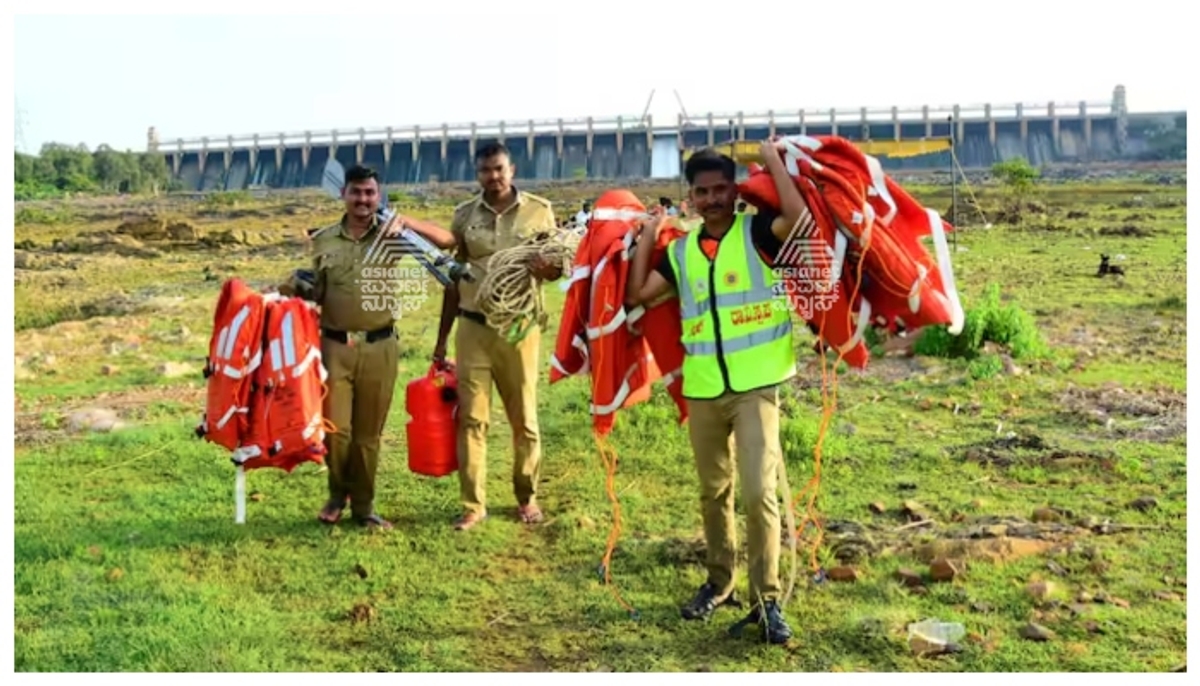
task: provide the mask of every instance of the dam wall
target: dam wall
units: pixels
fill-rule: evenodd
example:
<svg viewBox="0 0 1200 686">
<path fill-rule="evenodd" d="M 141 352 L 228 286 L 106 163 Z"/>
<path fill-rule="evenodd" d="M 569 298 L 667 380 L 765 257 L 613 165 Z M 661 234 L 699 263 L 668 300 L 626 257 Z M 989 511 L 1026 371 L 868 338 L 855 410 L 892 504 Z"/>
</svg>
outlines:
<svg viewBox="0 0 1200 686">
<path fill-rule="evenodd" d="M 913 141 L 949 138 L 953 149 L 909 157 L 879 157 L 886 170 L 949 169 L 954 155 L 962 168 L 986 168 L 1001 160 L 1023 157 L 1036 166 L 1067 162 L 1101 162 L 1121 159 L 1146 148 L 1144 126 L 1129 124 L 1139 116 L 1171 118 L 1175 113 L 1129 115 L 1123 88 L 1118 85 L 1111 102 L 996 105 L 839 110 L 826 109 L 704 115 L 690 119 L 681 114 L 671 125 L 657 125 L 651 117 L 620 117 L 546 121 L 471 123 L 459 125 L 260 134 L 161 141 L 151 128 L 148 147 L 165 155 L 174 178 L 186 191 L 319 187 L 325 162 L 332 156 L 344 165 L 365 164 L 378 170 L 388 186 L 437 182 L 466 182 L 474 180 L 473 155 L 482 144 L 499 139 L 510 149 L 518 180 L 614 179 L 675 179 L 680 175 L 684 150 L 737 140 L 760 140 L 775 135 L 836 135 L 857 141 Z"/>
</svg>

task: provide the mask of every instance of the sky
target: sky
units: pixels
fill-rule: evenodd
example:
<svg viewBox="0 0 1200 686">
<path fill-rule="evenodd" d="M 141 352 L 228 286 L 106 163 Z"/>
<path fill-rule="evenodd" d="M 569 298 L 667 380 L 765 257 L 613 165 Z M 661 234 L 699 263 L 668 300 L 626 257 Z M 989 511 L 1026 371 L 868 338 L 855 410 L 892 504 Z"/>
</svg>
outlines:
<svg viewBox="0 0 1200 686">
<path fill-rule="evenodd" d="M 657 120 L 674 122 L 679 109 L 674 90 L 689 113 L 872 107 L 1110 101 L 1116 84 L 1124 84 L 1131 111 L 1184 110 L 1187 104 L 1181 78 L 1187 22 L 1163 22 L 1178 12 L 1162 0 L 1138 0 L 1136 14 L 1060 0 L 1015 0 L 989 4 L 946 0 L 875 1 L 827 4 L 762 0 L 669 2 L 615 0 L 577 5 L 547 0 L 494 2 L 449 0 L 427 3 L 325 3 L 296 0 L 279 6 L 294 14 L 271 13 L 272 3 L 205 1 L 206 16 L 151 15 L 169 3 L 116 2 L 105 5 L 126 15 L 80 16 L 69 12 L 88 7 L 79 2 L 18 2 L 17 12 L 61 13 L 15 16 L 15 146 L 33 154 L 47 141 L 144 150 L 149 126 L 156 126 L 161 140 L 242 134 L 452 123 L 626 115 L 639 118 L 653 89 L 650 112 Z"/>
</svg>

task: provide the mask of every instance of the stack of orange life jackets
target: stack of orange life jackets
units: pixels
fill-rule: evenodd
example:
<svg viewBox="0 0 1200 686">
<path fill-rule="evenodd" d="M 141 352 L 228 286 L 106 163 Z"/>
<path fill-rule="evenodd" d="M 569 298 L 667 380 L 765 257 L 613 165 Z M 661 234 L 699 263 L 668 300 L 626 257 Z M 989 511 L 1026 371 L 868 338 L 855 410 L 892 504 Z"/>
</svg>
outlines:
<svg viewBox="0 0 1200 686">
<path fill-rule="evenodd" d="M 605 191 L 595 202 L 586 233 L 576 252 L 572 272 L 564 285 L 567 295 L 551 365 L 550 378 L 551 384 L 573 375 L 589 374 L 591 378 L 593 430 L 601 436 L 611 432 L 617 410 L 648 400 L 652 383 L 662 381 L 675 401 L 682 420 L 686 419 L 686 405 L 681 395 L 683 351 L 677 297 L 651 307 L 626 308 L 624 300 L 641 219 L 648 215 L 645 206 L 627 189 Z M 651 265 L 660 260 L 669 241 L 686 234 L 677 227 L 667 226 L 660 230 Z"/>
<path fill-rule="evenodd" d="M 259 294 L 237 278 L 224 283 L 215 313 L 213 331 L 204 373 L 208 386 L 205 413 L 196 430 L 197 435 L 232 452 L 232 462 L 247 470 L 273 466 L 290 472 L 303 462 L 323 463 L 326 451 L 323 441 L 328 425 L 324 419 L 322 404 L 327 373 L 321 359 L 319 324 L 313 305 L 299 298 Z"/>
</svg>

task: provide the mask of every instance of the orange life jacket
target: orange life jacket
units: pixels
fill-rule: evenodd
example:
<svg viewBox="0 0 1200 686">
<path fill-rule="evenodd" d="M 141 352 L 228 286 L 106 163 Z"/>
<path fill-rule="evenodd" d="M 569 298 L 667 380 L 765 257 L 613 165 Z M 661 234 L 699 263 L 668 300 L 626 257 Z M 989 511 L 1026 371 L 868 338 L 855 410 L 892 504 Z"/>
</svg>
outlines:
<svg viewBox="0 0 1200 686">
<path fill-rule="evenodd" d="M 681 395 L 682 381 L 680 374 L 684 354 L 677 297 L 650 308 L 625 308 L 625 294 L 640 218 L 647 210 L 629 190 L 616 189 L 604 192 L 596 201 L 583 239 L 576 253 L 571 275 L 565 285 L 567 295 L 551 360 L 550 383 L 554 383 L 570 376 L 588 374 L 591 384 L 591 409 L 594 431 L 602 436 L 611 432 L 617 411 L 649 399 L 653 382 L 661 381 L 675 401 L 682 421 L 687 418 L 686 404 Z M 652 265 L 661 258 L 670 239 L 684 234 L 674 227 L 664 227 L 659 233 Z"/>
<path fill-rule="evenodd" d="M 323 414 L 323 400 L 327 375 L 321 356 L 319 322 L 313 305 L 297 297 L 267 296 L 262 362 L 256 371 L 254 389 L 249 405 L 249 420 L 246 434 L 232 460 L 247 470 L 274 466 L 289 472 L 304 461 L 322 463 L 326 452 L 324 441 L 327 426 Z"/>
<path fill-rule="evenodd" d="M 883 172 L 877 160 L 866 155 L 846 139 L 833 136 L 793 136 L 782 140 L 784 159 L 816 222 L 814 234 L 788 238 L 775 266 L 829 268 L 838 290 L 825 311 L 811 307 L 813 280 L 800 269 L 785 277 L 795 310 L 812 326 L 821 328 L 824 342 L 845 355 L 844 360 L 852 366 L 865 367 L 869 357 L 863 336 L 868 325 L 914 329 L 930 325 L 946 325 L 956 335 L 962 328 L 964 316 L 956 291 L 945 233 L 954 229 L 934 211 L 921 205 Z M 754 164 L 749 178 L 739 186 L 740 195 L 753 205 L 778 211 L 780 201 L 771 175 Z M 936 262 L 919 240 L 926 235 L 934 239 Z"/>
<path fill-rule="evenodd" d="M 262 324 L 265 311 L 265 302 L 262 296 L 237 278 L 225 281 L 215 311 L 213 328 L 204 373 L 207 383 L 207 399 L 203 417 L 196 429 L 197 436 L 232 451 L 240 445 L 249 424 L 249 407 L 254 376 L 261 362 L 262 344 Z"/>
</svg>

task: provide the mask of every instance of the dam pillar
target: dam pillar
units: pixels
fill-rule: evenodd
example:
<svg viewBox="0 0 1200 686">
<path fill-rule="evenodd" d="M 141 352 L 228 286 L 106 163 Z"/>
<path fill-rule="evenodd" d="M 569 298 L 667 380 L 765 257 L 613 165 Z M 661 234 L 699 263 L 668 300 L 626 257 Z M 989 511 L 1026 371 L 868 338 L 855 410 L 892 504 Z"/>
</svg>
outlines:
<svg viewBox="0 0 1200 686">
<path fill-rule="evenodd" d="M 740 141 L 745 140 L 745 135 L 744 112 L 739 110 L 736 117 L 737 125 L 737 137 L 736 139 Z"/>
<path fill-rule="evenodd" d="M 927 138 L 932 138 L 932 122 L 930 117 L 929 106 L 924 104 L 922 107 L 922 116 L 925 128 L 924 137 Z"/>
<path fill-rule="evenodd" d="M 506 137 L 505 122 L 501 121 L 499 124 L 499 129 L 497 141 L 501 144 L 505 144 Z"/>
<path fill-rule="evenodd" d="M 386 129 L 386 137 L 383 149 L 383 154 L 386 176 L 386 169 L 390 167 L 393 144 L 394 144 L 394 132 L 392 127 L 388 126 Z"/>
<path fill-rule="evenodd" d="M 1023 149 L 1026 149 L 1028 142 L 1028 120 L 1024 114 L 1022 103 L 1016 103 L 1016 117 L 1018 121 L 1019 129 L 1019 139 Z"/>
<path fill-rule="evenodd" d="M 715 143 L 715 129 L 714 124 L 713 115 L 710 111 L 707 115 L 707 145 L 711 148 Z"/>
<path fill-rule="evenodd" d="M 870 140 L 870 127 L 868 117 L 868 110 L 865 106 L 860 109 L 861 129 L 862 129 L 861 134 L 862 140 Z"/>
<path fill-rule="evenodd" d="M 1079 115 L 1082 121 L 1085 148 L 1090 156 L 1092 141 L 1092 119 L 1087 110 L 1087 105 L 1086 101 L 1080 101 L 1079 106 Z"/>
<path fill-rule="evenodd" d="M 336 155 L 338 147 L 338 134 L 336 129 L 331 131 L 330 142 L 328 148 L 328 159 L 336 159 Z M 308 162 L 306 162 L 305 166 L 307 171 Z"/>
<path fill-rule="evenodd" d="M 646 130 L 646 146 L 647 164 L 646 169 L 648 170 L 647 177 L 650 178 L 653 174 L 653 152 L 654 132 L 653 117 L 648 112 L 645 120 Z"/>
<path fill-rule="evenodd" d="M 477 126 L 476 122 L 470 122 L 469 154 L 473 161 L 477 148 Z"/>
<path fill-rule="evenodd" d="M 587 119 L 587 126 L 585 140 L 585 164 L 586 176 L 590 178 L 592 171 L 592 165 L 591 165 L 594 141 L 594 123 L 593 119 L 590 115 Z"/>
<path fill-rule="evenodd" d="M 421 130 L 419 125 L 413 127 L 413 140 L 411 148 L 411 161 L 415 164 L 419 161 L 421 138 Z"/>
<path fill-rule="evenodd" d="M 234 148 L 234 143 L 232 134 L 227 136 L 226 148 L 223 153 L 223 168 L 225 173 L 228 174 L 231 168 Z"/>
<path fill-rule="evenodd" d="M 555 169 L 552 174 L 553 178 L 563 178 L 564 141 L 565 133 L 563 120 L 560 117 L 557 121 L 557 131 L 555 145 L 556 154 L 555 159 Z"/>
<path fill-rule="evenodd" d="M 528 122 L 528 132 L 526 144 L 527 152 L 527 161 L 531 161 L 534 160 L 534 150 L 536 135 L 534 119 L 530 119 Z M 536 168 L 534 172 L 533 176 L 536 177 Z"/>
<path fill-rule="evenodd" d="M 184 153 L 182 139 L 178 139 L 177 144 L 178 148 L 177 152 L 172 155 L 172 165 L 173 175 L 178 178 Z"/>
<path fill-rule="evenodd" d="M 256 173 L 257 169 L 258 157 L 260 149 L 260 141 L 259 134 L 253 134 L 252 143 L 249 153 L 249 172 L 251 180 L 257 178 Z"/>
<path fill-rule="evenodd" d="M 280 133 L 278 144 L 275 148 L 276 173 L 277 177 L 275 178 L 283 178 L 279 175 L 283 167 L 286 148 L 285 138 L 284 134 Z"/>
<path fill-rule="evenodd" d="M 615 176 L 619 178 L 623 173 L 623 118 L 618 116 L 616 122 L 617 126 L 615 138 L 616 146 L 616 167 Z"/>
<path fill-rule="evenodd" d="M 954 138 L 957 143 L 961 143 L 965 141 L 965 124 L 961 118 L 961 107 L 956 104 L 952 109 L 955 126 Z"/>
<path fill-rule="evenodd" d="M 1125 88 L 1123 85 L 1118 85 L 1114 88 L 1112 108 L 1112 114 L 1116 116 L 1115 123 L 1115 138 L 1116 150 L 1118 154 L 1122 154 L 1126 151 L 1128 134 L 1128 117 Z"/>
<path fill-rule="evenodd" d="M 209 144 L 209 140 L 208 137 L 202 137 L 202 147 L 198 155 L 199 174 L 203 176 L 206 167 Z"/>
<path fill-rule="evenodd" d="M 359 137 L 356 146 L 356 163 L 359 165 L 363 165 L 365 158 L 365 148 L 366 144 L 365 137 L 365 129 L 360 127 L 358 130 Z M 387 170 L 382 170 L 385 175 Z"/>
<path fill-rule="evenodd" d="M 893 126 L 893 139 L 899 142 L 902 138 L 902 131 L 899 116 L 899 108 L 896 106 L 892 106 L 891 111 L 891 115 Z"/>
<path fill-rule="evenodd" d="M 449 128 L 447 123 L 443 123 L 440 149 L 440 171 L 436 181 L 444 180 L 447 176 L 448 164 Z"/>
<path fill-rule="evenodd" d="M 806 122 L 805 110 L 800 108 L 799 113 L 799 127 L 800 135 L 807 135 Z"/>
<path fill-rule="evenodd" d="M 835 108 L 829 108 L 829 116 L 831 128 L 831 136 L 838 136 L 838 123 Z"/>
<path fill-rule="evenodd" d="M 768 110 L 768 138 L 774 138 L 776 130 L 774 114 L 773 110 Z"/>
<path fill-rule="evenodd" d="M 302 165 L 301 170 L 302 174 L 301 179 L 307 172 L 311 151 L 311 145 L 312 135 L 311 131 L 305 131 L 304 134 L 305 141 L 301 150 L 301 157 Z"/>
<path fill-rule="evenodd" d="M 995 146 L 997 137 L 996 123 L 992 113 L 992 107 L 990 103 L 984 105 L 984 114 L 988 129 L 988 138 L 990 146 Z"/>
<path fill-rule="evenodd" d="M 1050 101 L 1047 110 L 1047 114 L 1051 122 L 1051 136 L 1053 148 L 1056 155 L 1061 154 L 1061 145 L 1060 122 L 1056 112 L 1055 103 Z"/>
</svg>

